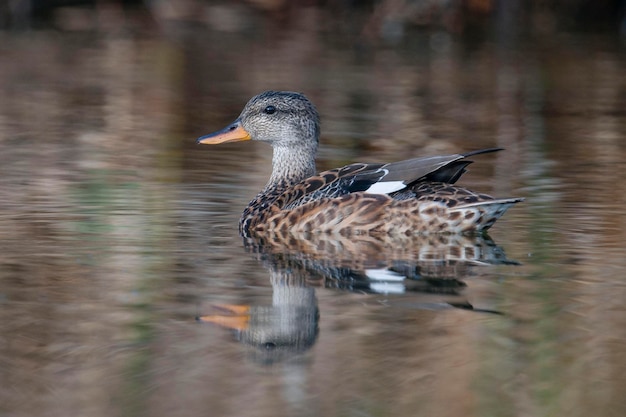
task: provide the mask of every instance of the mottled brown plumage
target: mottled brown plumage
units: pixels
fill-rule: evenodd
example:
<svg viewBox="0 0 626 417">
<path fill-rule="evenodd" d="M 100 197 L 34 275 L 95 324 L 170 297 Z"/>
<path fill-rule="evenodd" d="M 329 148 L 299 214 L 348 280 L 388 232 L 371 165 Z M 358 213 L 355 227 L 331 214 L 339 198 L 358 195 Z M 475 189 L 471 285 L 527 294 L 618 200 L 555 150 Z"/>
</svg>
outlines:
<svg viewBox="0 0 626 417">
<path fill-rule="evenodd" d="M 267 91 L 254 97 L 248 102 L 237 120 L 222 130 L 199 138 L 198 143 L 214 144 L 242 140 L 257 140 L 270 143 L 274 149 L 272 174 L 265 188 L 247 206 L 240 221 L 240 232 L 245 236 L 276 233 L 297 235 L 313 233 L 368 234 L 417 234 L 478 232 L 486 230 L 513 204 L 523 200 L 519 198 L 498 199 L 453 185 L 472 161 L 465 159 L 470 156 L 500 150 L 487 149 L 461 154 L 411 159 L 387 164 L 370 164 L 358 163 L 315 174 L 315 159 L 319 138 L 319 116 L 313 104 L 300 93 Z"/>
</svg>

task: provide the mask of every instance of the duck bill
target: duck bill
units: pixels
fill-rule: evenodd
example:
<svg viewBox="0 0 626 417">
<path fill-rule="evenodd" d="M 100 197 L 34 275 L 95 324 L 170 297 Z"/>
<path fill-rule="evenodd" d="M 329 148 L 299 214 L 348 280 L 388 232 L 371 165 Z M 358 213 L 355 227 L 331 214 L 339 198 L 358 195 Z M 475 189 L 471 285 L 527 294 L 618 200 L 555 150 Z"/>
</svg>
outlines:
<svg viewBox="0 0 626 417">
<path fill-rule="evenodd" d="M 250 134 L 243 128 L 239 119 L 237 120 L 223 129 L 218 131 L 201 137 L 197 139 L 197 144 L 218 144 L 232 142 L 251 140 Z"/>
</svg>

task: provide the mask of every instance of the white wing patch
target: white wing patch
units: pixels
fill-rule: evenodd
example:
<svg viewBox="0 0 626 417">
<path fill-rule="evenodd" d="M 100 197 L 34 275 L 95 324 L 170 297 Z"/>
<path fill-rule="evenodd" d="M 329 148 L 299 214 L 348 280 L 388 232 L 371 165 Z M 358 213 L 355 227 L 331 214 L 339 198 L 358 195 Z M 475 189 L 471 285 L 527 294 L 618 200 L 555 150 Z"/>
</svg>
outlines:
<svg viewBox="0 0 626 417">
<path fill-rule="evenodd" d="M 365 272 L 366 276 L 373 282 L 368 283 L 370 288 L 373 292 L 384 294 L 400 294 L 405 292 L 405 287 L 403 283 L 405 276 L 388 269 L 366 269 Z"/>
<path fill-rule="evenodd" d="M 365 274 L 369 279 L 379 281 L 403 281 L 406 277 L 396 272 L 392 271 L 388 269 L 366 269 Z"/>
<path fill-rule="evenodd" d="M 388 181 L 384 182 L 379 182 L 372 184 L 369 188 L 365 190 L 365 192 L 375 194 L 389 194 L 393 192 L 398 191 L 406 187 L 403 181 Z"/>
<path fill-rule="evenodd" d="M 385 282 L 380 283 L 371 283 L 370 288 L 373 292 L 381 294 L 400 294 L 405 293 L 406 290 L 403 284 L 392 284 Z"/>
</svg>

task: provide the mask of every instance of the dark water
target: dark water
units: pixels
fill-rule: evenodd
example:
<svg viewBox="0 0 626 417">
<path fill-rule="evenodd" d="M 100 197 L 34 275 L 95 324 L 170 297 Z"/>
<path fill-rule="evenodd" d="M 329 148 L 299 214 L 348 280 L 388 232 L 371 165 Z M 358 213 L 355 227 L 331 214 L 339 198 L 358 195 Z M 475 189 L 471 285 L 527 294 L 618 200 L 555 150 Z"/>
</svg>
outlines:
<svg viewBox="0 0 626 417">
<path fill-rule="evenodd" d="M 319 416 L 623 416 L 626 412 L 626 308 L 625 260 L 626 88 L 624 48 L 613 35 L 553 31 L 526 41 L 496 35 L 471 40 L 440 30 L 406 32 L 394 42 L 368 38 L 313 8 L 292 12 L 292 29 L 241 10 L 224 8 L 245 26 L 178 24 L 128 30 L 121 21 L 102 31 L 33 31 L 0 35 L 0 416 L 104 415 Z M 258 143 L 200 147 L 193 140 L 234 120 L 249 97 L 268 88 L 304 91 L 316 104 L 323 118 L 319 170 L 355 161 L 388 161 L 425 154 L 448 153 L 498 146 L 507 151 L 479 157 L 461 183 L 484 193 L 527 198 L 497 222 L 488 239 L 446 237 L 400 241 L 346 241 L 327 239 L 286 247 L 275 242 L 245 242 L 236 234 L 239 212 L 264 184 L 269 173 L 270 149 Z"/>
</svg>

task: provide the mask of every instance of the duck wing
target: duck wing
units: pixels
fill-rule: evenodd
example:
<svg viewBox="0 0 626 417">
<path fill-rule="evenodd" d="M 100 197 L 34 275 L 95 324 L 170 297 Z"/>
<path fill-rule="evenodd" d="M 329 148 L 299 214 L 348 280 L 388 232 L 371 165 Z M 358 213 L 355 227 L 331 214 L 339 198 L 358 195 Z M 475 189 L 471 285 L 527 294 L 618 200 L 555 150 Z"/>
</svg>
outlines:
<svg viewBox="0 0 626 417">
<path fill-rule="evenodd" d="M 451 184 L 458 180 L 472 161 L 465 159 L 469 156 L 502 150 L 498 148 L 490 148 L 461 154 L 417 158 L 384 164 L 375 164 L 357 163 L 323 172 L 315 176 L 308 178 L 284 191 L 272 204 L 277 208 L 289 210 L 310 202 L 324 198 L 335 198 L 357 192 L 364 192 L 372 194 L 393 194 L 421 182 L 439 182 Z"/>
</svg>

